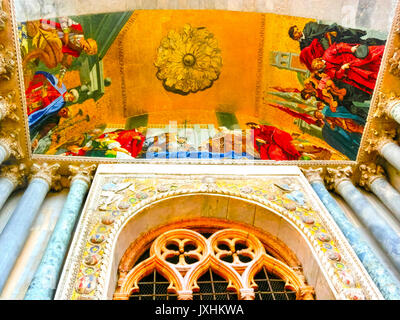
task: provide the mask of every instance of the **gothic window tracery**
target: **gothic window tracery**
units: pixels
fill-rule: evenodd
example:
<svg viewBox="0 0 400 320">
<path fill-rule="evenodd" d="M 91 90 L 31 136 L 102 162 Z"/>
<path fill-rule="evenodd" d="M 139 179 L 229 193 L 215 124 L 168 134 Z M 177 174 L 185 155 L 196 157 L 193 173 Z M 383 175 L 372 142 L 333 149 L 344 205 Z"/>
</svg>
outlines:
<svg viewBox="0 0 400 320">
<path fill-rule="evenodd" d="M 306 284 L 303 276 L 298 271 L 291 268 L 281 261 L 269 255 L 261 241 L 255 236 L 245 231 L 237 229 L 225 229 L 218 231 L 207 237 L 195 231 L 187 229 L 174 229 L 166 232 L 157 237 L 147 252 L 140 258 L 129 272 L 120 274 L 117 290 L 114 295 L 114 299 L 125 300 L 129 299 L 208 300 L 239 300 L 270 299 L 276 300 L 287 299 L 313 299 L 313 288 Z"/>
</svg>

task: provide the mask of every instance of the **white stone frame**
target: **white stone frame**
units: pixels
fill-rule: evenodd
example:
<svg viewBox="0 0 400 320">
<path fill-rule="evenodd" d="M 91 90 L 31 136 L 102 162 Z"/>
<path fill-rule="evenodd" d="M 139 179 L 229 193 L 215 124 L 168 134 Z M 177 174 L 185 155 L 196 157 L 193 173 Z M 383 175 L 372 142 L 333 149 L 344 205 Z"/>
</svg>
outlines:
<svg viewBox="0 0 400 320">
<path fill-rule="evenodd" d="M 101 187 L 106 179 L 117 177 L 125 178 L 130 177 L 137 178 L 150 177 L 154 180 L 179 176 L 195 178 L 214 177 L 220 179 L 240 179 L 244 182 L 266 178 L 288 178 L 293 179 L 300 185 L 305 193 L 313 211 L 320 222 L 334 241 L 337 249 L 354 277 L 355 281 L 353 287 L 345 286 L 338 276 L 316 238 L 305 226 L 301 221 L 295 219 L 293 213 L 263 198 L 241 192 L 219 189 L 212 185 L 206 183 L 199 189 L 194 190 L 185 189 L 166 192 L 143 200 L 122 215 L 113 225 L 107 235 L 97 285 L 93 295 L 89 296 L 81 295 L 80 299 L 111 299 L 113 290 L 112 285 L 116 278 L 119 259 L 114 258 L 118 239 L 123 229 L 135 215 L 152 205 L 159 203 L 166 199 L 198 194 L 209 195 L 219 195 L 242 200 L 264 208 L 268 211 L 282 218 L 299 233 L 307 244 L 312 255 L 327 282 L 332 295 L 336 299 L 348 299 L 354 290 L 358 291 L 366 299 L 379 300 L 384 298 L 357 257 L 355 253 L 338 227 L 303 175 L 298 167 L 292 166 L 279 167 L 273 166 L 239 166 L 205 165 L 201 166 L 181 165 L 119 165 L 100 165 L 97 172 L 75 234 L 58 286 L 55 299 L 71 299 L 72 293 L 76 284 L 76 279 L 90 235 L 90 231 L 96 224 L 97 203 L 101 192 Z"/>
</svg>

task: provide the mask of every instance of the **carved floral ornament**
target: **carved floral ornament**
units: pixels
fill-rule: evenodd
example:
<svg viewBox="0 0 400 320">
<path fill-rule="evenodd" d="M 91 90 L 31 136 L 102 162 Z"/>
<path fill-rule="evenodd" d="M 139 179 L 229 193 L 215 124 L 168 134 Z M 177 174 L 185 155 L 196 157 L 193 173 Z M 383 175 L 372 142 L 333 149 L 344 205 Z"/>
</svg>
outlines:
<svg viewBox="0 0 400 320">
<path fill-rule="evenodd" d="M 210 268 L 228 281 L 227 290 L 236 292 L 240 300 L 254 300 L 257 287 L 254 276 L 264 267 L 270 272 L 278 276 L 286 282 L 285 288 L 296 292 L 296 298 L 302 300 L 313 300 L 313 288 L 305 284 L 303 276 L 298 274 L 284 263 L 267 254 L 260 240 L 253 235 L 239 229 L 226 229 L 217 232 L 207 239 L 197 232 L 186 229 L 179 229 L 166 232 L 157 238 L 153 243 L 150 250 L 150 257 L 136 266 L 127 274 L 121 273 L 118 282 L 118 287 L 113 299 L 122 300 L 127 300 L 132 293 L 140 292 L 138 284 L 139 280 L 150 273 L 155 269 L 169 280 L 170 284 L 167 291 L 178 295 L 178 300 L 192 300 L 192 293 L 200 290 L 196 280 Z M 167 260 L 175 256 L 179 257 L 177 262 L 173 263 Z M 226 257 L 232 257 L 227 263 Z M 189 264 L 187 258 L 191 259 Z"/>
<path fill-rule="evenodd" d="M 211 87 L 214 81 L 218 79 L 222 65 L 222 59 L 217 41 L 212 33 L 202 26 L 196 28 L 187 24 L 180 30 L 173 30 L 169 31 L 168 35 L 162 39 L 157 54 L 155 65 L 158 70 L 156 75 L 158 79 L 162 81 L 165 89 L 172 92 L 184 95 L 197 92 Z"/>
</svg>

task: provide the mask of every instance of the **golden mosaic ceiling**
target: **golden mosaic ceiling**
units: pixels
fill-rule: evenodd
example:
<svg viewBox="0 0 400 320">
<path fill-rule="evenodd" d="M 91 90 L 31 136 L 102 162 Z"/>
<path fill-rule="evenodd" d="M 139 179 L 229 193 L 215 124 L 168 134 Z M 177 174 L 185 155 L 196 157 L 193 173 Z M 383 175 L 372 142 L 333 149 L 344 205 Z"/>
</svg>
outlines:
<svg viewBox="0 0 400 320">
<path fill-rule="evenodd" d="M 68 69 L 63 81 L 67 91 L 78 88 L 80 100 L 65 105 L 50 126 L 42 126 L 36 131 L 26 129 L 26 147 L 33 157 L 39 159 L 70 161 L 106 162 L 149 161 L 197 161 L 248 162 L 261 157 L 260 163 L 283 163 L 278 160 L 293 160 L 290 164 L 318 165 L 329 164 L 351 164 L 358 152 L 347 152 L 339 148 L 346 143 L 329 141 L 322 134 L 315 117 L 317 100 L 299 101 L 300 93 L 310 72 L 299 60 L 300 48 L 298 42 L 289 38 L 287 31 L 293 24 L 302 30 L 309 22 L 324 23 L 313 19 L 264 13 L 208 10 L 137 10 L 128 12 L 117 27 L 111 28 L 111 14 L 72 17 L 83 27 L 84 36 L 97 39 L 98 53 L 93 59 L 83 52 Z M 227 139 L 240 140 L 233 130 L 248 129 L 247 121 L 275 128 L 285 142 L 290 141 L 290 148 L 280 147 L 284 155 L 274 158 L 269 152 L 265 157 L 261 146 L 255 142 L 250 153 L 247 149 L 253 138 L 243 134 L 239 148 L 246 157 L 230 156 L 238 152 L 233 144 L 230 155 L 226 155 Z M 147 128 L 139 133 L 146 139 L 168 135 L 163 146 L 153 145 L 152 157 L 142 151 L 137 153 L 122 146 L 113 149 L 108 146 L 121 137 L 112 137 L 113 141 L 97 139 L 119 130 L 141 130 L 142 125 Z M 45 71 L 59 78 L 59 69 L 46 68 L 41 58 L 19 70 L 25 86 L 20 90 L 29 90 L 36 72 Z M 366 145 L 371 126 L 374 131 L 382 125 L 391 127 L 392 121 L 374 119 L 370 111 L 369 122 L 365 125 L 363 141 L 361 138 L 362 126 L 349 128 L 348 120 L 343 127 L 347 134 L 361 133 L 355 138 Z M 19 58 L 24 59 L 35 45 L 29 38 L 29 24 L 15 23 L 13 27 L 19 29 Z M 212 156 L 169 157 L 153 156 L 172 140 L 177 147 L 174 152 L 209 152 Z M 395 77 L 381 71 L 376 87 L 380 90 L 384 82 L 387 93 L 397 86 Z M 28 118 L 30 100 L 22 95 L 24 118 Z M 91 27 L 97 18 L 104 23 L 100 33 L 96 33 Z M 364 101 L 364 108 L 371 102 L 371 109 L 376 109 L 377 94 Z M 90 94 L 100 92 L 98 96 L 84 98 L 81 89 L 88 85 Z M 393 33 L 386 44 L 386 56 L 393 48 Z M 367 38 L 378 35 L 382 40 L 386 34 L 367 30 Z M 362 146 L 357 160 L 369 157 Z M 102 152 L 87 152 L 94 145 L 100 145 Z M 112 42 L 104 35 L 108 28 L 112 29 Z M 308 114 L 305 120 L 291 111 Z M 215 147 L 215 142 L 220 143 L 224 144 L 222 151 Z M 333 128 L 342 124 L 326 122 Z M 28 36 L 28 43 L 23 42 L 25 32 Z M 350 110 L 354 119 L 360 115 Z M 173 140 L 170 131 L 176 130 Z M 99 79 L 105 80 L 99 85 Z M 97 87 L 92 84 L 97 81 Z"/>
</svg>

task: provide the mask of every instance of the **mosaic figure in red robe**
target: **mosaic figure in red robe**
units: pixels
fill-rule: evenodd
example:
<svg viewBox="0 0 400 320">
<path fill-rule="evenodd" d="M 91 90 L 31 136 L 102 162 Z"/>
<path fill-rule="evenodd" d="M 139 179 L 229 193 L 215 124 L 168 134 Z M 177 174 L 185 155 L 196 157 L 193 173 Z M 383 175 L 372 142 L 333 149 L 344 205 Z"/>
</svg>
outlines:
<svg viewBox="0 0 400 320">
<path fill-rule="evenodd" d="M 345 43 L 335 43 L 326 50 L 321 58 L 314 59 L 312 63 L 312 69 L 315 71 L 322 71 L 332 79 L 335 79 L 351 85 L 367 93 L 372 94 L 374 89 L 383 54 L 385 46 L 372 46 L 368 47 L 369 51 L 367 56 L 363 59 L 357 58 L 354 54 L 358 47 L 359 46 Z"/>
<path fill-rule="evenodd" d="M 254 130 L 254 145 L 256 149 L 259 153 L 262 160 L 298 160 L 301 155 L 292 144 L 293 139 L 291 135 L 286 132 L 279 129 L 275 127 L 266 125 L 260 125 L 252 122 L 246 123 L 250 128 Z"/>
</svg>

